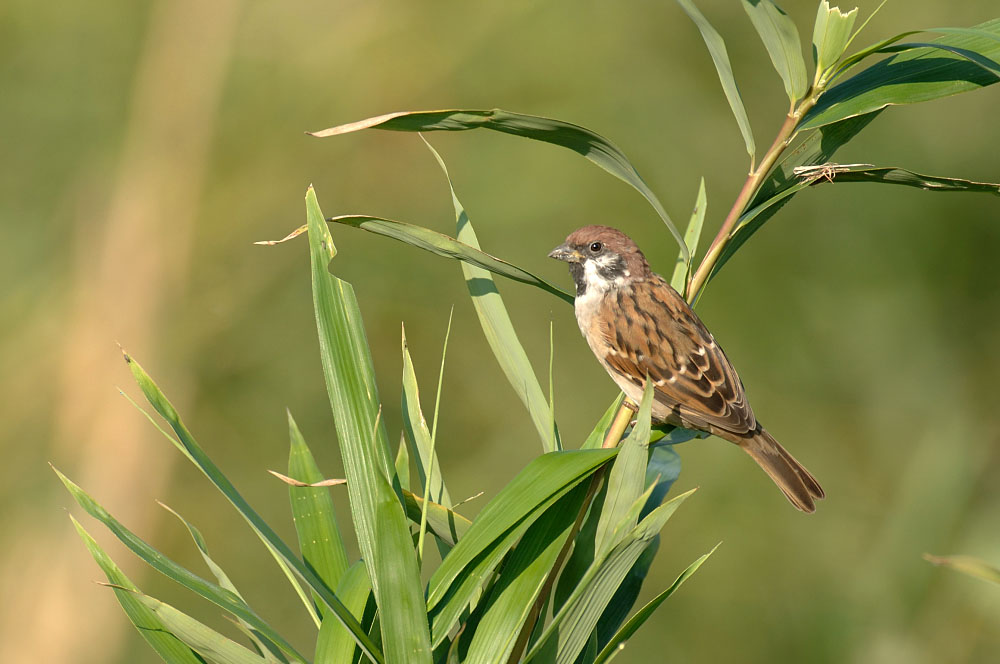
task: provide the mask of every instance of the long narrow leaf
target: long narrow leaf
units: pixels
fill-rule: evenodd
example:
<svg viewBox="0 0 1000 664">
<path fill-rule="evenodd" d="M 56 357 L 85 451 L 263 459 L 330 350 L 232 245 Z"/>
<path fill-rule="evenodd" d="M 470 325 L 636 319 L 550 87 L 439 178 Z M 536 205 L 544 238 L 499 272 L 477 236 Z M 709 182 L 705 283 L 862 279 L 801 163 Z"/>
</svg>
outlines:
<svg viewBox="0 0 1000 664">
<path fill-rule="evenodd" d="M 421 481 L 421 486 L 428 487 L 430 500 L 449 509 L 452 505 L 451 498 L 444 484 L 440 471 L 440 464 L 431 448 L 431 432 L 421 409 L 419 388 L 408 347 L 404 328 L 403 327 L 401 340 L 403 364 L 402 395 L 403 428 L 409 440 L 417 452 L 418 458 L 417 466 Z"/>
<path fill-rule="evenodd" d="M 704 176 L 700 181 L 697 197 L 684 237 L 685 244 L 691 256 L 695 256 L 707 208 L 707 200 Z M 675 263 L 675 268 L 671 280 L 671 286 L 681 294 L 686 293 L 687 285 L 691 270 L 691 264 L 683 261 L 683 255 L 679 255 Z"/>
<path fill-rule="evenodd" d="M 329 218 L 328 221 L 361 229 L 380 235 L 392 238 L 442 257 L 458 260 L 519 282 L 534 286 L 552 294 L 570 304 L 574 303 L 574 296 L 521 268 L 448 236 L 426 228 L 406 223 L 383 218 L 361 215 L 343 215 Z"/>
<path fill-rule="evenodd" d="M 434 535 L 450 548 L 467 532 L 472 522 L 465 517 L 437 503 L 430 502 L 426 510 L 427 526 Z M 404 489 L 404 498 L 407 517 L 415 524 L 419 524 L 424 511 L 422 498 Z"/>
<path fill-rule="evenodd" d="M 155 615 L 167 630 L 207 660 L 216 664 L 268 664 L 266 659 L 205 625 L 199 621 L 173 607 L 155 598 L 136 592 L 136 599 Z"/>
<path fill-rule="evenodd" d="M 249 504 L 234 486 L 202 449 L 161 390 L 134 358 L 126 355 L 126 360 L 138 385 L 150 403 L 176 434 L 176 439 L 154 422 L 161 432 L 185 454 L 220 491 L 239 512 L 273 555 L 298 574 L 333 612 L 340 618 L 356 637 L 368 656 L 378 663 L 382 661 L 381 654 L 350 614 L 342 605 L 330 589 L 314 571 L 303 563 Z M 152 422 L 151 416 L 143 411 Z"/>
<path fill-rule="evenodd" d="M 155 614 L 137 599 L 136 593 L 138 589 L 125 575 L 76 519 L 70 514 L 70 519 L 87 548 L 108 579 L 122 608 L 139 633 L 162 659 L 169 664 L 204 664 L 204 660 L 167 630 Z"/>
<path fill-rule="evenodd" d="M 549 406 L 530 362 L 519 340 L 501 296 L 490 273 L 486 270 L 463 262 L 461 265 L 467 286 L 486 338 L 505 375 L 526 408 L 541 439 L 544 452 L 551 452 L 561 449 L 558 431 L 552 424 Z M 456 235 L 459 240 L 475 249 L 479 249 L 479 243 L 470 219 L 456 195 L 446 165 L 435 149 L 424 141 L 436 159 L 448 182 L 456 217 L 457 231 Z"/>
<path fill-rule="evenodd" d="M 659 606 L 668 598 L 714 553 L 718 546 L 717 544 L 712 550 L 700 557 L 687 567 L 668 588 L 655 597 L 626 622 L 624 626 L 614 635 L 598 655 L 594 664 L 604 664 L 618 651 L 623 649 L 627 640 L 648 620 Z"/>
<path fill-rule="evenodd" d="M 466 664 L 506 663 L 539 593 L 542 589 L 574 523 L 587 491 L 587 483 L 581 483 L 548 509 L 526 532 L 505 563 L 486 603 L 464 660 Z"/>
<path fill-rule="evenodd" d="M 336 588 L 348 565 L 346 550 L 336 519 L 333 502 L 329 489 L 325 487 L 307 487 L 289 486 L 289 497 L 300 549 L 304 562 L 313 569 L 329 588 Z M 287 414 L 290 444 L 288 466 L 289 475 L 308 483 L 316 483 L 325 479 L 289 410 Z"/>
<path fill-rule="evenodd" d="M 324 619 L 317 639 L 315 657 L 316 664 L 350 662 L 355 654 L 356 644 L 353 635 L 331 616 Z M 365 609 L 371 595 L 371 586 L 366 566 L 360 561 L 350 567 L 341 575 L 340 582 L 336 589 L 336 594 L 360 623 L 362 620 Z"/>
<path fill-rule="evenodd" d="M 964 92 L 996 83 L 1000 78 L 995 72 L 952 52 L 942 51 L 942 47 L 961 50 L 993 63 L 1000 61 L 1000 40 L 986 35 L 1000 35 L 1000 18 L 976 26 L 972 31 L 961 31 L 946 35 L 932 42 L 939 48 L 910 50 L 879 62 L 828 90 L 800 124 L 800 129 L 818 127 L 852 117 L 866 114 L 890 105 L 918 103 Z"/>
<path fill-rule="evenodd" d="M 782 79 L 790 101 L 794 102 L 804 97 L 808 86 L 805 65 L 801 50 L 801 42 L 796 26 L 789 16 L 770 0 L 742 0 L 742 4 L 764 44 L 774 66 Z"/>
<path fill-rule="evenodd" d="M 200 531 L 180 514 L 165 504 L 160 503 L 161 506 L 175 516 L 188 530 L 205 563 L 212 572 L 221 587 L 233 593 L 242 599 L 244 599 L 227 574 L 214 560 L 209 554 L 206 541 Z M 236 625 L 253 640 L 267 661 L 272 664 L 288 661 L 282 657 L 279 647 L 257 631 L 250 625 L 241 619 L 236 618 Z M 311 615 L 315 608 L 310 605 L 308 609 Z"/>
<path fill-rule="evenodd" d="M 838 183 L 845 182 L 864 182 L 893 184 L 914 187 L 929 191 L 953 192 L 957 191 L 990 193 L 1000 196 L 1000 184 L 996 183 L 970 181 L 965 179 L 926 175 L 895 167 L 872 167 L 868 165 L 854 165 L 844 166 L 832 164 L 825 168 L 822 164 L 810 175 L 801 175 L 811 184 L 819 185 L 828 182 Z"/>
<path fill-rule="evenodd" d="M 616 543 L 612 536 L 614 531 L 621 527 L 627 510 L 644 491 L 650 429 L 650 418 L 654 389 L 652 380 L 647 380 L 646 386 L 640 408 L 636 416 L 636 423 L 631 432 L 620 445 L 620 450 L 608 476 L 606 493 L 595 537 L 595 549 L 599 555 Z M 629 532 L 635 525 L 636 520 L 623 526 Z"/>
<path fill-rule="evenodd" d="M 369 128 L 413 132 L 440 131 L 461 131 L 482 128 L 540 141 L 564 147 L 578 153 L 604 170 L 632 186 L 646 198 L 682 247 L 682 238 L 660 202 L 621 150 L 607 139 L 586 128 L 559 120 L 496 109 L 490 110 L 450 109 L 433 111 L 396 112 L 310 133 L 317 137 L 335 136 Z"/>
<path fill-rule="evenodd" d="M 672 499 L 652 512 L 613 547 L 595 560 L 566 602 L 547 627 L 539 640 L 528 654 L 524 662 L 553 662 L 557 664 L 572 664 L 586 644 L 603 611 L 626 575 L 641 554 L 680 504 L 691 494 L 693 490 Z"/>
<path fill-rule="evenodd" d="M 470 528 L 432 576 L 428 589 L 428 608 L 432 616 L 435 647 L 446 636 L 490 572 L 524 532 L 549 506 L 582 481 L 617 453 L 616 449 L 549 453 L 536 458 L 485 506 Z"/>
<path fill-rule="evenodd" d="M 301 661 L 306 661 L 294 647 L 263 620 L 236 594 L 202 578 L 171 560 L 137 536 L 119 522 L 98 503 L 82 489 L 59 471 L 55 470 L 60 479 L 80 506 L 89 514 L 102 523 L 124 544 L 145 562 L 164 575 L 224 609 L 253 627 L 282 648 L 285 652 Z"/>
<path fill-rule="evenodd" d="M 306 203 L 314 303 L 322 363 L 346 474 L 352 515 L 362 556 L 368 570 L 379 611 L 383 648 L 388 662 L 431 662 L 431 648 L 417 561 L 401 500 L 388 481 L 394 474 L 383 422 L 378 416 L 379 403 L 372 364 L 358 305 L 352 286 L 329 273 L 328 264 L 337 251 L 312 187 L 306 193 Z"/>
<path fill-rule="evenodd" d="M 755 145 L 752 131 L 746 111 L 731 66 L 724 40 L 697 8 L 691 0 L 677 0 L 677 2 L 698 28 L 713 60 L 726 97 L 733 112 L 745 143 L 746 149 L 753 163 L 755 157 Z"/>
</svg>

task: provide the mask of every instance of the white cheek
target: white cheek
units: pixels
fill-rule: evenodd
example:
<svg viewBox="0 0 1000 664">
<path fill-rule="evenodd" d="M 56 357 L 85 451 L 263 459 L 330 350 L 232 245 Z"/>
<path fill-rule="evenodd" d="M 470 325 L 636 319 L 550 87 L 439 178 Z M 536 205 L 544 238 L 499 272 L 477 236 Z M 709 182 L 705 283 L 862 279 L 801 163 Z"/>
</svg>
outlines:
<svg viewBox="0 0 1000 664">
<path fill-rule="evenodd" d="M 602 277 L 598 271 L 598 265 L 596 261 L 591 260 L 584 263 L 584 275 L 587 286 L 587 294 L 602 294 L 615 284 Z"/>
</svg>

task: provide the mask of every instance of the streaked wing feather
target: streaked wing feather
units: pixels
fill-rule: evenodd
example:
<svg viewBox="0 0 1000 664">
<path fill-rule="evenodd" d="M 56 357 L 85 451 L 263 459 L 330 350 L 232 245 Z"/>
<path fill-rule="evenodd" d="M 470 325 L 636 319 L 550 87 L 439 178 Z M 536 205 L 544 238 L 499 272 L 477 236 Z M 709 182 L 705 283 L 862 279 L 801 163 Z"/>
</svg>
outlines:
<svg viewBox="0 0 1000 664">
<path fill-rule="evenodd" d="M 683 299 L 657 274 L 648 280 L 620 290 L 605 300 L 605 305 L 620 313 L 617 317 L 606 312 L 599 318 L 605 322 L 602 334 L 612 352 L 605 360 L 614 369 L 635 378 L 636 384 L 641 384 L 646 374 L 654 381 L 657 401 L 676 409 L 689 426 L 706 429 L 717 427 L 740 435 L 756 429 L 756 421 L 747 401 L 741 381 L 719 345 Z"/>
</svg>

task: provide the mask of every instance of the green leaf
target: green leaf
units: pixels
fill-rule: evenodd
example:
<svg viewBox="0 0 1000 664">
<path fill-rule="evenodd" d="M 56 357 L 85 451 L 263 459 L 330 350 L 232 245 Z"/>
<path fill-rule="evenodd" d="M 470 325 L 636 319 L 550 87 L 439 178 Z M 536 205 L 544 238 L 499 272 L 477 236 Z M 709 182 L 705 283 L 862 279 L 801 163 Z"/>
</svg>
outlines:
<svg viewBox="0 0 1000 664">
<path fill-rule="evenodd" d="M 467 286 L 486 338 L 505 375 L 526 408 L 541 439 L 544 452 L 551 452 L 561 449 L 558 431 L 553 425 L 549 405 L 529 360 L 519 340 L 501 296 L 490 273 L 483 269 L 464 262 L 461 264 Z M 476 249 L 480 249 L 477 237 L 471 222 L 455 193 L 446 165 L 436 150 L 425 141 L 428 148 L 433 154 L 447 179 L 456 216 L 457 239 Z"/>
<path fill-rule="evenodd" d="M 623 529 L 628 533 L 636 524 L 636 520 L 623 523 L 623 519 L 633 503 L 644 491 L 652 406 L 654 389 L 652 381 L 647 379 L 643 397 L 633 430 L 620 445 L 620 450 L 610 471 L 607 482 L 607 490 L 595 536 L 595 549 L 599 555 L 618 542 L 612 536 L 617 529 Z M 635 519 L 639 518 L 636 512 Z"/>
<path fill-rule="evenodd" d="M 677 2 L 698 28 L 713 60 L 726 97 L 733 112 L 745 143 L 746 149 L 753 163 L 755 159 L 755 145 L 752 131 L 749 121 L 731 66 L 724 40 L 697 8 L 691 0 L 677 0 Z M 685 255 L 685 264 L 690 262 L 689 255 Z"/>
<path fill-rule="evenodd" d="M 405 431 L 401 433 L 395 463 L 396 476 L 399 482 L 402 491 L 406 492 L 410 490 L 410 478 L 409 455 L 408 448 L 406 442 L 406 436 Z M 404 413 L 406 412 L 404 407 Z"/>
<path fill-rule="evenodd" d="M 553 662 L 557 664 L 572 664 L 589 639 L 593 629 L 619 586 L 636 561 L 676 509 L 694 490 L 677 497 L 654 510 L 610 549 L 598 555 L 572 593 L 547 627 L 538 641 L 528 654 L 524 662 Z"/>
<path fill-rule="evenodd" d="M 464 660 L 466 664 L 502 663 L 507 661 L 532 608 L 548 577 L 568 537 L 587 492 L 587 483 L 580 483 L 547 510 L 525 533 L 506 561 L 491 589 Z"/>
<path fill-rule="evenodd" d="M 266 659 L 241 645 L 231 640 L 177 609 L 153 597 L 136 592 L 136 599 L 155 615 L 168 631 L 209 661 L 218 664 L 268 664 Z"/>
<path fill-rule="evenodd" d="M 700 183 L 695 205 L 684 236 L 685 244 L 691 256 L 695 256 L 707 208 L 707 201 L 704 177 L 701 177 Z M 686 292 L 691 270 L 691 264 L 685 262 L 682 255 L 678 255 L 671 281 L 671 285 L 678 293 L 682 294 Z"/>
<path fill-rule="evenodd" d="M 443 382 L 445 362 L 452 323 L 453 319 L 454 307 L 450 309 L 444 340 L 435 399 L 433 421 L 430 434 L 430 444 L 428 458 L 429 465 L 425 474 L 430 475 L 434 469 L 434 461 L 436 461 L 435 446 L 439 412 L 440 412 L 440 400 Z M 429 483 L 425 483 L 421 508 L 421 517 L 419 523 L 417 547 L 418 564 L 422 565 L 424 561 L 424 543 L 427 526 L 427 512 L 428 506 L 431 502 L 431 487 Z M 437 542 L 442 558 L 446 555 L 447 549 L 438 538 Z"/>
<path fill-rule="evenodd" d="M 427 524 L 431 532 L 448 547 L 454 546 L 470 527 L 472 522 L 465 517 L 437 503 L 429 502 L 427 509 Z M 407 516 L 415 525 L 420 523 L 424 502 L 422 498 L 404 489 L 404 497 Z"/>
<path fill-rule="evenodd" d="M 940 557 L 924 553 L 924 559 L 935 565 L 948 567 L 969 576 L 1000 584 L 1000 569 L 979 558 L 961 555 Z"/>
<path fill-rule="evenodd" d="M 830 7 L 828 0 L 822 0 L 819 5 L 813 32 L 813 51 L 816 70 L 817 80 L 829 69 L 835 65 L 843 54 L 850 40 L 853 27 L 858 15 L 858 9 L 854 8 L 845 14 L 839 7 Z"/>
<path fill-rule="evenodd" d="M 401 500 L 388 481 L 395 474 L 389 453 L 384 424 L 378 416 L 380 404 L 374 380 L 374 371 L 357 301 L 352 286 L 329 273 L 328 264 L 337 251 L 311 186 L 306 196 L 314 302 L 323 368 L 343 459 L 353 520 L 361 553 L 368 570 L 380 615 L 382 642 L 388 662 L 431 662 L 431 648 L 417 561 Z"/>
<path fill-rule="evenodd" d="M 712 550 L 699 558 L 686 568 L 670 586 L 654 598 L 634 615 L 611 639 L 598 655 L 594 664 L 603 664 L 611 659 L 614 654 L 624 648 L 626 642 L 646 621 L 664 601 L 668 598 L 714 553 L 718 546 L 717 544 Z"/>
<path fill-rule="evenodd" d="M 380 235 L 392 238 L 442 257 L 458 260 L 519 282 L 534 286 L 554 295 L 572 305 L 574 301 L 573 295 L 521 268 L 448 236 L 419 226 L 377 217 L 358 215 L 345 215 L 328 218 L 328 221 L 361 229 Z"/>
<path fill-rule="evenodd" d="M 220 586 L 243 599 L 241 594 L 226 573 L 211 557 L 208 551 L 206 542 L 200 531 L 180 514 L 165 504 L 161 502 L 161 506 L 176 517 L 187 529 L 206 564 L 212 572 Z M 255 630 L 251 625 L 237 618 L 236 625 L 253 640 L 267 661 L 271 663 L 286 661 L 281 655 L 280 647 Z M 306 601 L 308 610 L 312 616 L 315 609 Z"/>
<path fill-rule="evenodd" d="M 800 129 L 820 127 L 847 118 L 863 115 L 890 105 L 919 103 L 980 88 L 998 82 L 1000 76 L 983 65 L 987 62 L 997 63 L 1000 56 L 1000 18 L 976 26 L 973 30 L 955 30 L 932 42 L 936 48 L 924 48 L 912 49 L 881 61 L 827 91 L 799 125 Z M 885 49 L 894 40 L 886 40 L 873 47 L 873 52 Z M 842 67 L 853 65 L 853 57 L 846 60 Z M 965 52 L 964 56 L 956 53 L 955 49 Z"/>
<path fill-rule="evenodd" d="M 346 625 L 358 639 L 362 647 L 373 661 L 382 662 L 381 654 L 350 614 L 342 605 L 330 589 L 314 571 L 303 563 L 249 504 L 198 444 L 170 402 L 137 361 L 126 354 L 126 359 L 135 380 L 149 402 L 166 421 L 177 436 L 173 437 L 161 427 L 149 414 L 142 411 L 150 420 L 222 493 L 244 518 L 276 559 L 281 563 L 283 570 L 291 569 L 315 591 L 325 605 L 331 609 Z"/>
<path fill-rule="evenodd" d="M 428 487 L 430 500 L 448 508 L 453 504 L 440 472 L 440 463 L 431 447 L 431 432 L 422 411 L 419 398 L 419 389 L 403 327 L 401 341 L 403 362 L 402 391 L 402 407 L 404 431 L 416 450 L 418 461 L 417 466 L 422 486 Z"/>
<path fill-rule="evenodd" d="M 346 662 L 352 662 L 356 648 L 355 638 L 336 620 L 330 616 L 323 620 L 316 643 L 315 660 L 316 664 Z M 347 569 L 341 576 L 339 584 L 336 588 L 336 594 L 356 619 L 361 622 L 367 605 L 372 594 L 367 569 L 363 562 L 359 561 Z"/>
<path fill-rule="evenodd" d="M 124 574 L 76 519 L 70 514 L 70 519 L 87 548 L 106 576 L 119 602 L 127 616 L 139 633 L 162 659 L 169 664 L 199 664 L 205 662 L 193 650 L 170 633 L 152 611 L 137 599 L 136 593 L 138 589 Z"/>
<path fill-rule="evenodd" d="M 808 86 L 805 64 L 801 51 L 801 44 L 797 28 L 789 16 L 770 0 L 741 0 L 745 10 L 763 42 L 774 66 L 783 81 L 787 96 L 792 103 L 805 97 Z"/>
<path fill-rule="evenodd" d="M 336 519 L 333 502 L 329 489 L 325 487 L 309 487 L 289 486 L 289 497 L 300 550 L 305 563 L 316 572 L 328 588 L 336 588 L 348 566 L 346 550 Z M 288 466 L 289 475 L 310 484 L 322 481 L 325 477 L 318 467 L 310 450 L 290 412 L 287 412 L 290 443 Z"/>
<path fill-rule="evenodd" d="M 799 176 L 811 185 L 818 185 L 827 182 L 870 182 L 901 185 L 920 188 L 929 191 L 957 191 L 991 193 L 1000 196 L 1000 184 L 920 174 L 912 171 L 895 167 L 875 167 L 863 164 L 854 165 L 822 164 L 809 170 L 799 172 Z"/>
<path fill-rule="evenodd" d="M 602 416 L 581 447 L 581 449 L 596 449 L 601 448 L 608 431 L 624 399 L 624 393 L 619 394 Z"/>
<path fill-rule="evenodd" d="M 124 544 L 140 558 L 164 575 L 236 616 L 278 645 L 287 653 L 301 661 L 306 661 L 294 648 L 294 647 L 263 620 L 236 594 L 216 584 L 202 578 L 171 560 L 138 537 L 119 522 L 89 495 L 58 470 L 54 469 L 60 479 L 80 506 L 89 514 L 102 523 Z"/>
<path fill-rule="evenodd" d="M 490 572 L 533 522 L 539 518 L 549 506 L 615 456 L 617 449 L 599 449 L 548 453 L 534 459 L 484 507 L 471 526 L 435 572 L 429 583 L 427 606 L 432 618 L 433 642 L 435 647 L 445 638 Z"/>
<path fill-rule="evenodd" d="M 644 196 L 667 226 L 679 244 L 683 246 L 681 236 L 658 199 L 620 149 L 605 138 L 583 127 L 558 120 L 497 109 L 489 110 L 452 109 L 433 111 L 398 112 L 370 118 L 316 132 L 308 132 L 315 137 L 335 136 L 369 128 L 411 132 L 434 131 L 461 131 L 482 128 L 561 146 L 576 152 L 609 173 L 629 184 Z"/>
</svg>

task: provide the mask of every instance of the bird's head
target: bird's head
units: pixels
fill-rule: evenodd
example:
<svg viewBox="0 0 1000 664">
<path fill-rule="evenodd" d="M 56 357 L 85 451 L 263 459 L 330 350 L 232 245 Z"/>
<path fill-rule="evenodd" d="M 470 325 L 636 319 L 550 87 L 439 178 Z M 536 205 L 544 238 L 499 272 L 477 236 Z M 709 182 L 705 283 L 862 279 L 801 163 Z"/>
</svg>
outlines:
<svg viewBox="0 0 1000 664">
<path fill-rule="evenodd" d="M 576 285 L 578 297 L 590 291 L 604 292 L 613 288 L 620 288 L 635 279 L 645 278 L 650 270 L 645 257 L 631 238 L 619 230 L 608 226 L 592 225 L 580 228 L 569 235 L 564 243 L 550 252 L 548 257 L 567 262 Z"/>
</svg>

